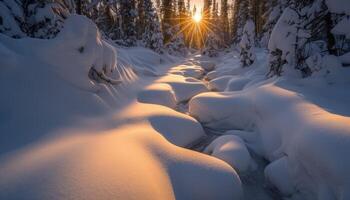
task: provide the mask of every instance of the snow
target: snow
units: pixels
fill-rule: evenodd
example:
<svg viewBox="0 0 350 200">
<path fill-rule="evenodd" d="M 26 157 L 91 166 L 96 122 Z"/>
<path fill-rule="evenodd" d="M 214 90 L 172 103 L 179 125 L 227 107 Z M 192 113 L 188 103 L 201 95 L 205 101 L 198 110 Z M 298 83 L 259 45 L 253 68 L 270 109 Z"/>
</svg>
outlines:
<svg viewBox="0 0 350 200">
<path fill-rule="evenodd" d="M 252 170 L 254 167 L 254 162 L 251 157 L 249 152 L 245 145 L 243 140 L 237 136 L 232 135 L 228 135 L 226 136 L 222 136 L 213 141 L 209 146 L 208 145 L 204 151 L 204 152 L 212 155 L 213 156 L 225 161 L 226 162 L 236 170 L 240 173 L 247 172 L 248 170 Z"/>
<path fill-rule="evenodd" d="M 186 58 L 157 53 L 142 47 L 122 48 L 102 38 L 95 24 L 84 16 L 72 15 L 66 19 L 60 32 L 53 40 L 29 38 L 15 39 L 0 34 L 0 89 L 3 93 L 0 102 L 0 199 L 200 199 L 236 199 L 274 199 L 350 199 L 350 160 L 348 154 L 350 149 L 349 68 L 345 67 L 348 63 L 348 52 L 341 56 L 314 54 L 305 61 L 313 72 L 312 76 L 302 79 L 298 76 L 291 76 L 294 69 L 294 39 L 301 34 L 296 32 L 299 18 L 293 10 L 287 8 L 274 29 L 269 45 L 270 61 L 286 61 L 289 68 L 283 68 L 282 72 L 288 76 L 268 78 L 267 52 L 257 48 L 249 49 L 256 55 L 254 65 L 242 69 L 238 52 L 219 52 L 217 59 L 199 55 L 190 55 Z M 348 16 L 342 16 L 333 33 L 347 36 Z M 347 13 L 338 1 L 326 1 L 332 12 Z M 247 36 L 242 38 L 242 47 L 250 46 Z M 2 6 L 12 3 L 8 0 L 0 2 L 1 11 L 8 9 Z M 179 43 L 181 48 L 181 38 L 175 38 Z M 275 54 L 278 49 L 282 51 L 280 55 Z M 193 151 L 204 149 L 202 153 Z"/>
<path fill-rule="evenodd" d="M 255 25 L 253 21 L 248 19 L 243 29 L 243 34 L 240 43 L 239 42 L 240 48 L 240 55 L 242 66 L 245 67 L 252 65 L 255 61 L 256 57 L 254 49 L 255 45 Z"/>
<path fill-rule="evenodd" d="M 193 65 L 178 65 L 180 66 L 173 67 L 168 73 L 181 75 L 185 77 L 190 77 L 198 79 L 202 78 L 204 74 L 204 70 L 199 66 Z"/>
<path fill-rule="evenodd" d="M 350 5 L 349 5 L 347 0 L 326 0 L 326 3 L 331 12 L 341 14 L 345 14 L 350 15 Z"/>
<path fill-rule="evenodd" d="M 226 129 L 251 130 L 253 129 L 259 132 L 259 139 L 262 146 L 262 151 L 257 153 L 262 155 L 270 161 L 274 161 L 286 156 L 292 172 L 291 179 L 296 180 L 292 187 L 303 193 L 311 193 L 316 196 L 326 192 L 337 197 L 339 191 L 346 196 L 350 186 L 346 183 L 350 177 L 346 170 L 350 166 L 350 162 L 345 159 L 348 149 L 349 130 L 350 118 L 343 116 L 330 113 L 315 105 L 308 103 L 295 93 L 283 89 L 272 85 L 266 85 L 253 89 L 249 89 L 244 92 L 222 93 L 208 93 L 196 96 L 190 103 L 190 114 L 208 127 L 218 130 Z M 279 180 L 272 180 L 273 184 L 275 181 L 278 187 L 285 188 L 285 186 L 279 186 Z M 267 173 L 272 178 L 277 175 Z M 277 166 L 282 165 L 277 163 Z"/>
<path fill-rule="evenodd" d="M 182 148 L 189 146 L 206 136 L 201 124 L 193 118 L 173 110 L 178 102 L 186 100 L 199 93 L 208 90 L 203 82 L 194 78 L 168 74 L 166 65 L 173 64 L 172 57 L 165 57 L 140 47 L 124 49 L 115 47 L 101 38 L 96 26 L 84 17 L 72 15 L 64 22 L 64 28 L 55 39 L 45 40 L 25 38 L 16 40 L 0 35 L 0 52 L 1 58 L 0 88 L 4 96 L 0 100 L 0 164 L 0 199 L 59 199 L 63 198 L 86 199 L 108 199 L 112 198 L 133 199 L 241 199 L 243 194 L 240 178 L 232 167 L 222 161 L 209 156 Z M 100 74 L 91 77 L 91 66 Z M 118 82 L 102 81 L 108 78 Z M 193 68 L 200 69 L 197 65 Z"/>
<path fill-rule="evenodd" d="M 289 168 L 288 167 L 288 161 L 287 157 L 283 157 L 269 164 L 265 169 L 265 176 L 268 182 L 275 187 L 277 187 L 279 191 L 285 195 L 286 196 L 291 195 L 296 192 L 293 187 L 293 179 L 290 173 L 291 173 Z"/>
<path fill-rule="evenodd" d="M 194 96 L 200 93 L 208 91 L 208 90 L 204 83 L 197 81 L 194 79 L 183 77 L 185 76 L 169 74 L 157 80 L 158 83 L 165 83 L 169 84 L 172 88 L 175 94 L 178 103 L 187 101 L 191 99 Z"/>
<path fill-rule="evenodd" d="M 234 76 L 232 76 L 226 75 L 228 76 L 224 76 L 211 80 L 208 84 L 208 88 L 212 91 L 223 91 L 225 90 L 228 83 Z"/>
<path fill-rule="evenodd" d="M 20 199 L 57 199 L 66 198 L 89 199 L 108 199 L 112 198 L 131 199 L 171 199 L 175 198 L 184 199 L 239 199 L 242 194 L 240 181 L 234 170 L 223 162 L 211 158 L 205 155 L 182 149 L 170 144 L 153 130 L 149 125 L 141 123 L 139 124 L 132 124 L 109 130 L 90 133 L 86 130 L 72 133 L 62 138 L 58 138 L 40 143 L 13 154 L 11 158 L 2 159 L 0 169 L 0 195 L 1 199 L 15 198 Z"/>
<path fill-rule="evenodd" d="M 350 39 L 350 18 L 348 17 L 343 18 L 340 22 L 339 21 L 336 25 L 332 30 L 332 33 L 336 35 L 343 35 L 348 39 Z"/>
<path fill-rule="evenodd" d="M 244 87 L 251 81 L 252 81 L 251 79 L 243 77 L 235 77 L 231 78 L 227 85 L 225 92 L 226 91 L 238 91 L 243 90 Z"/>
<path fill-rule="evenodd" d="M 142 91 L 138 93 L 138 101 L 142 103 L 149 103 L 154 104 L 163 105 L 170 108 L 176 108 L 177 104 L 177 101 L 174 93 L 170 85 L 166 84 L 159 83 L 155 84 L 152 84 Z"/>
</svg>

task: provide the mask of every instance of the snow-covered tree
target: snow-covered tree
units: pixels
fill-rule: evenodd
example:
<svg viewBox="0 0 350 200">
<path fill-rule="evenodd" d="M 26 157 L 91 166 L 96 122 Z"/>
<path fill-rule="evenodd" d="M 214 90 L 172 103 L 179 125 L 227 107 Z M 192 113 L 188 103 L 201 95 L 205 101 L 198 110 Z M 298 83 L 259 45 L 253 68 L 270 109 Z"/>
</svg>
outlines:
<svg viewBox="0 0 350 200">
<path fill-rule="evenodd" d="M 136 21 L 135 21 L 137 14 L 135 0 L 119 0 L 120 2 L 120 9 L 121 21 L 122 37 L 127 46 L 132 46 L 136 44 L 137 37 Z"/>
<path fill-rule="evenodd" d="M 256 56 L 254 51 L 255 43 L 255 25 L 253 21 L 252 20 L 248 20 L 245 25 L 243 30 L 243 34 L 240 43 L 240 59 L 243 67 L 246 67 L 251 65 L 255 62 Z"/>
<path fill-rule="evenodd" d="M 220 32 L 222 37 L 223 45 L 227 46 L 228 45 L 230 41 L 229 34 L 229 27 L 228 10 L 228 1 L 226 0 L 221 0 L 220 20 Z"/>
<path fill-rule="evenodd" d="M 158 16 L 153 5 L 152 0 L 143 0 L 145 27 L 143 37 L 142 35 L 142 40 L 145 46 L 159 53 L 163 52 L 162 51 L 163 45 L 163 36 L 161 30 L 160 22 L 159 21 Z"/>
<path fill-rule="evenodd" d="M 3 0 L 5 1 L 0 1 L 0 33 L 7 35 L 14 38 L 20 38 L 26 36 L 26 34 L 22 29 L 25 24 L 25 18 L 22 3 L 21 1 L 7 0 Z"/>
<path fill-rule="evenodd" d="M 235 0 L 234 5 L 234 14 L 232 18 L 232 25 L 233 25 L 231 29 L 233 35 L 233 39 L 232 40 L 234 44 L 237 44 L 241 39 L 243 31 L 244 26 L 249 17 L 249 1 L 245 0 Z"/>
<path fill-rule="evenodd" d="M 186 47 L 184 34 L 180 31 L 180 28 L 177 24 L 175 27 L 174 25 L 170 31 L 172 32 L 172 37 L 168 43 L 167 42 L 166 47 L 167 49 L 169 54 L 176 55 L 180 55 L 185 56 L 187 53 L 187 47 Z"/>
<path fill-rule="evenodd" d="M 165 43 L 167 43 L 171 40 L 172 36 L 173 17 L 175 12 L 173 2 L 170 0 L 162 0 L 161 12 L 162 20 L 162 28 L 164 40 Z"/>
<path fill-rule="evenodd" d="M 38 38 L 51 38 L 55 37 L 62 27 L 63 22 L 65 18 L 67 18 L 69 14 L 75 11 L 74 4 L 71 0 L 53 0 L 31 1 L 8 0 L 0 1 L 0 32 L 15 38 L 24 37 L 26 36 Z"/>
<path fill-rule="evenodd" d="M 282 14 L 287 5 L 287 3 L 286 2 L 282 0 L 283 1 L 267 1 L 265 6 L 266 6 L 267 11 L 264 14 L 264 18 L 266 18 L 266 20 L 263 26 L 261 35 L 260 40 L 260 45 L 263 47 L 267 47 L 270 37 L 272 31 L 278 20 Z"/>
<path fill-rule="evenodd" d="M 305 43 L 308 36 L 302 28 L 301 23 L 301 19 L 299 15 L 295 9 L 286 8 L 282 15 L 275 26 L 271 34 L 268 47 L 269 49 L 269 66 L 270 70 L 269 75 L 271 76 L 276 75 L 280 76 L 285 72 L 290 73 L 296 68 L 298 61 L 297 57 L 300 49 Z"/>
<path fill-rule="evenodd" d="M 218 36 L 213 32 L 209 32 L 207 38 L 205 45 L 205 49 L 204 47 L 202 54 L 210 57 L 214 57 L 218 56 L 219 50 L 220 50 L 219 45 L 220 42 Z"/>
<path fill-rule="evenodd" d="M 64 0 L 59 1 L 59 0 L 54 1 L 52 0 L 45 0 L 41 1 L 28 1 L 23 5 L 25 9 L 26 25 L 27 33 L 30 37 L 41 38 L 51 38 L 55 37 L 62 27 L 65 18 L 67 18 L 71 11 L 67 4 Z"/>
</svg>

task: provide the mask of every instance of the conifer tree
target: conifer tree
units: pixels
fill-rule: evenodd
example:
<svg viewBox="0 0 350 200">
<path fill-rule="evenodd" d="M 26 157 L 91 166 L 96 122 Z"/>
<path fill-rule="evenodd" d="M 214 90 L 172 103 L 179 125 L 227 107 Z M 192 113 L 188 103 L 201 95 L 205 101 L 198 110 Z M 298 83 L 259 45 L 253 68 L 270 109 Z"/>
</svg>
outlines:
<svg viewBox="0 0 350 200">
<path fill-rule="evenodd" d="M 254 20 L 249 19 L 244 27 L 243 34 L 240 43 L 240 56 L 241 62 L 243 67 L 247 67 L 251 65 L 255 62 L 255 58 L 256 58 L 254 50 L 255 38 L 255 25 L 253 21 Z"/>
<path fill-rule="evenodd" d="M 145 15 L 144 17 L 145 21 L 145 26 L 144 33 L 142 37 L 143 42 L 145 46 L 159 53 L 163 52 L 162 51 L 163 45 L 163 36 L 161 31 L 160 22 L 157 14 L 153 5 L 152 0 L 143 0 L 143 4 Z"/>
<path fill-rule="evenodd" d="M 135 0 L 120 0 L 120 6 L 121 24 L 122 34 L 122 38 L 127 46 L 132 46 L 136 44 L 137 36 L 136 24 L 135 19 L 137 14 Z"/>
<path fill-rule="evenodd" d="M 220 24 L 221 28 L 220 29 L 222 41 L 223 45 L 227 46 L 228 45 L 230 40 L 229 35 L 229 28 L 228 11 L 228 1 L 226 0 L 221 0 L 221 4 L 220 19 Z"/>
</svg>

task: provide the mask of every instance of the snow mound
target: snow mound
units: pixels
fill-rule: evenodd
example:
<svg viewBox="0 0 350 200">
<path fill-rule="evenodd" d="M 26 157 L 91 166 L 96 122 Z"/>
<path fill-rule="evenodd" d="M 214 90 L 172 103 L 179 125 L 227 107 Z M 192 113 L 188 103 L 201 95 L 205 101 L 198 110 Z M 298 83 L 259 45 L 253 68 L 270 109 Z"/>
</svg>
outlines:
<svg viewBox="0 0 350 200">
<path fill-rule="evenodd" d="M 224 90 L 227 91 L 238 91 L 243 90 L 243 88 L 252 80 L 247 78 L 241 77 L 234 77 L 232 78 L 231 78 L 227 85 L 226 89 Z"/>
<path fill-rule="evenodd" d="M 194 117 L 199 121 L 206 127 L 215 129 L 216 130 L 231 130 L 235 129 L 242 130 L 250 130 L 253 124 L 251 117 L 251 113 L 253 112 L 253 108 L 250 102 L 245 99 L 241 93 L 203 93 L 194 97 L 193 97 L 189 103 L 189 111 L 190 115 Z M 234 114 L 232 108 L 234 108 L 235 112 Z"/>
<path fill-rule="evenodd" d="M 189 100 L 196 95 L 201 93 L 203 92 L 207 92 L 208 90 L 204 83 L 200 82 L 193 81 L 193 79 L 189 79 L 184 77 L 180 75 L 171 75 L 171 74 L 163 77 L 156 81 L 162 83 L 166 83 L 170 85 L 175 93 L 176 98 L 179 103 L 181 102 L 185 102 Z"/>
<path fill-rule="evenodd" d="M 166 84 L 158 83 L 148 86 L 147 88 L 142 91 L 138 93 L 138 101 L 142 103 L 148 103 L 162 105 L 171 108 L 176 108 L 177 104 L 176 98 L 174 93 L 170 85 Z"/>
<path fill-rule="evenodd" d="M 264 172 L 266 178 L 268 182 L 277 188 L 280 192 L 286 196 L 291 195 L 296 191 L 294 190 L 292 182 L 293 182 L 293 178 L 292 178 L 288 167 L 288 160 L 285 156 L 271 163 L 266 167 Z"/>
<path fill-rule="evenodd" d="M 208 86 L 209 90 L 214 91 L 223 91 L 225 90 L 227 85 L 229 82 L 234 76 L 230 76 L 226 75 L 228 76 L 222 76 L 218 78 L 216 78 L 212 80 L 208 83 Z"/>
<path fill-rule="evenodd" d="M 247 90 L 243 92 L 221 93 L 208 93 L 199 95 L 192 99 L 189 106 L 191 115 L 196 118 L 207 126 L 216 129 L 226 129 L 255 130 L 259 135 L 256 142 L 261 146 L 261 152 L 256 152 L 273 162 L 285 156 L 291 173 L 291 180 L 293 180 L 293 188 L 299 192 L 292 195 L 300 195 L 305 199 L 329 198 L 340 199 L 348 199 L 350 194 L 350 185 L 348 181 L 350 177 L 348 170 L 350 167 L 350 160 L 347 155 L 350 150 L 350 118 L 330 113 L 317 106 L 305 101 L 300 95 L 269 84 L 264 86 Z M 282 163 L 277 163 L 273 168 L 279 168 L 284 173 L 285 169 L 281 169 Z M 273 179 L 274 175 L 267 173 L 268 176 Z M 281 187 L 276 180 L 277 187 Z"/>
<path fill-rule="evenodd" d="M 170 142 L 178 146 L 185 147 L 195 142 L 205 136 L 204 130 L 200 124 L 193 118 L 187 115 L 178 112 L 172 109 L 163 106 L 152 104 L 148 104 L 136 103 L 133 106 L 123 111 L 122 113 L 118 114 L 118 118 L 114 119 L 117 121 L 132 121 L 131 117 L 134 118 L 141 119 L 149 121 L 153 128 L 166 138 Z"/>
<path fill-rule="evenodd" d="M 29 147 L 24 150 L 11 155 L 11 158 L 4 158 L 0 160 L 0 199 L 7 199 L 119 199 L 195 199 L 202 200 L 219 199 L 226 200 L 235 199 L 239 200 L 242 196 L 241 182 L 235 171 L 228 165 L 221 161 L 202 154 L 176 147 L 168 142 L 153 130 L 148 124 L 137 123 L 105 131 L 95 131 L 91 133 L 86 131 L 79 131 L 73 132 L 66 136 L 52 139 Z"/>
<path fill-rule="evenodd" d="M 246 147 L 244 142 L 240 137 L 232 135 L 225 135 L 227 136 L 222 136 L 213 141 L 204 151 L 204 152 L 220 159 L 226 162 L 236 170 L 241 173 L 246 172 L 250 170 L 255 166 L 254 161 L 253 161 L 247 148 Z"/>
<path fill-rule="evenodd" d="M 198 79 L 202 78 L 204 74 L 204 70 L 199 66 L 193 65 L 178 65 L 180 66 L 173 67 L 169 72 L 169 73 L 174 74 L 181 75 L 185 77 L 190 77 Z"/>
<path fill-rule="evenodd" d="M 208 72 L 211 71 L 215 70 L 216 66 L 217 65 L 213 62 L 209 61 L 200 61 L 199 64 L 204 70 Z"/>
<path fill-rule="evenodd" d="M 118 48 L 118 62 L 122 63 L 124 65 L 133 65 L 131 66 L 138 75 L 155 76 L 161 75 L 160 74 L 157 68 L 160 65 L 167 64 L 171 62 L 170 58 L 164 55 L 157 54 L 157 53 L 149 49 L 141 47 L 132 47 L 128 48 Z"/>
</svg>

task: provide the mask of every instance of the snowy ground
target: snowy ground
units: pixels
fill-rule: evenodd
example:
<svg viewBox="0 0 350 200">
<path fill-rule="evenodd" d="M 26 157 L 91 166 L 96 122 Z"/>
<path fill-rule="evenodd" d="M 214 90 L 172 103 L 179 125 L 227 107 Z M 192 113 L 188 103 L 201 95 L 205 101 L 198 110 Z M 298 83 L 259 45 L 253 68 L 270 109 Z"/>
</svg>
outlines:
<svg viewBox="0 0 350 200">
<path fill-rule="evenodd" d="M 0 199 L 204 199 L 267 199 L 348 199 L 350 194 L 350 160 L 348 156 L 350 144 L 350 101 L 349 84 L 349 69 L 341 69 L 341 73 L 319 74 L 308 79 L 286 78 L 266 79 L 266 52 L 257 48 L 257 62 L 249 68 L 241 68 L 237 54 L 233 51 L 214 59 L 194 54 L 184 58 L 177 58 L 167 55 L 162 56 L 142 48 L 117 49 L 101 39 L 96 29 L 87 21 L 78 17 L 68 20 L 67 31 L 62 31 L 56 40 L 21 39 L 15 40 L 1 36 L 0 55 L 7 59 L 1 59 L 0 87 L 4 98 L 0 98 Z M 89 79 L 89 66 L 94 66 L 96 71 L 101 74 L 99 81 Z M 101 78 L 112 81 L 113 85 L 100 82 Z M 60 46 L 58 40 L 66 41 L 68 45 Z M 30 52 L 25 49 L 28 45 L 34 46 Z"/>
</svg>

